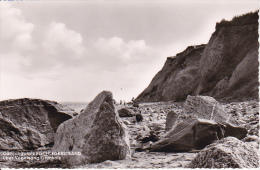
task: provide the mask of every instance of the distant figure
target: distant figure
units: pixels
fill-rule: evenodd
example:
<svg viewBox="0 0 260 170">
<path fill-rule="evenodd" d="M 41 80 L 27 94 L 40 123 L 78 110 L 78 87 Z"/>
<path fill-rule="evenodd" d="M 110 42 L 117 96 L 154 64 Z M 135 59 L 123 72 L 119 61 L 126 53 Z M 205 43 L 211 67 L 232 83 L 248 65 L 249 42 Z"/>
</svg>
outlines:
<svg viewBox="0 0 260 170">
<path fill-rule="evenodd" d="M 126 104 L 125 99 L 123 102 L 125 106 Z"/>
<path fill-rule="evenodd" d="M 133 96 L 132 101 L 134 104 L 135 102 L 135 98 Z"/>
<path fill-rule="evenodd" d="M 136 117 L 136 122 L 140 122 L 143 121 L 143 117 L 140 110 L 140 113 L 135 115 Z"/>
<path fill-rule="evenodd" d="M 122 100 L 120 100 L 120 105 L 122 105 Z"/>
</svg>

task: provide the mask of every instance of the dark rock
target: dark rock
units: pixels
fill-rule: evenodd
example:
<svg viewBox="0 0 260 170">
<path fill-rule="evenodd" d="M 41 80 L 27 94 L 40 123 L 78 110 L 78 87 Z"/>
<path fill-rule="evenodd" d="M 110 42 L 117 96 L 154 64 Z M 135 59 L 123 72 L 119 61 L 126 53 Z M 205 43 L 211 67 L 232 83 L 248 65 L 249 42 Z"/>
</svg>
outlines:
<svg viewBox="0 0 260 170">
<path fill-rule="evenodd" d="M 137 114 L 135 115 L 136 117 L 136 122 L 140 122 L 143 121 L 143 116 L 141 114 Z"/>
<path fill-rule="evenodd" d="M 156 135 L 154 131 L 150 131 L 150 132 L 149 136 L 147 136 L 141 139 L 142 144 L 143 143 L 146 143 L 150 141 L 155 142 L 157 142 L 160 138 Z"/>
<path fill-rule="evenodd" d="M 139 104 L 137 103 L 133 103 L 133 107 L 135 107 L 139 108 Z"/>
<path fill-rule="evenodd" d="M 89 163 L 97 163 L 102 162 L 108 160 L 118 160 L 125 159 L 130 157 L 130 148 L 128 135 L 125 124 L 121 120 L 118 114 L 115 109 L 113 102 L 112 93 L 107 91 L 104 91 L 99 94 L 96 97 L 87 107 L 84 112 L 77 116 L 65 122 L 60 125 L 55 136 L 55 142 L 52 151 L 75 152 L 79 152 L 81 155 L 63 155 L 61 161 L 69 165 L 77 165 Z"/>
<path fill-rule="evenodd" d="M 118 110 L 119 116 L 122 117 L 133 117 L 135 115 L 133 111 L 129 109 L 125 108 L 121 108 L 123 109 Z"/>
<path fill-rule="evenodd" d="M 237 138 L 241 140 L 242 139 L 246 137 L 248 132 L 244 127 L 239 127 L 228 124 L 225 124 L 225 135 L 224 135 L 225 137 L 232 136 Z"/>
<path fill-rule="evenodd" d="M 233 137 L 227 137 L 212 144 L 208 146 L 200 152 L 197 155 L 187 167 L 188 168 L 259 168 L 259 155 L 257 149 L 256 149 L 252 146 L 245 143 Z"/>
<path fill-rule="evenodd" d="M 73 114 L 73 111 L 53 101 L 49 101 L 37 99 L 31 99 L 25 98 L 23 99 L 6 100 L 0 102 L 0 149 L 3 150 L 28 149 L 33 149 L 50 144 L 54 143 L 54 135 L 58 126 L 63 122 L 73 117 L 69 114 Z"/>
<path fill-rule="evenodd" d="M 166 133 L 165 137 L 160 140 L 149 147 L 145 148 L 142 150 L 146 150 L 158 152 L 185 152 L 190 151 L 194 149 L 202 149 L 206 146 L 210 144 L 214 141 L 218 139 L 223 137 L 222 131 L 219 129 L 221 128 L 216 122 L 208 120 L 202 119 L 193 119 L 185 122 L 179 123 L 176 127 L 172 129 L 167 133 Z"/>
</svg>

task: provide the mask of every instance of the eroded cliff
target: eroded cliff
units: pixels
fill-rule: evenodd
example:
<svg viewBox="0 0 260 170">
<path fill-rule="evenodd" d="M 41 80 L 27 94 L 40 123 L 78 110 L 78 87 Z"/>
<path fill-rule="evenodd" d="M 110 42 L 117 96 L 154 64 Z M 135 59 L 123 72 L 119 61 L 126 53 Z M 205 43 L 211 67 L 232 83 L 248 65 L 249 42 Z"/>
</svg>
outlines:
<svg viewBox="0 0 260 170">
<path fill-rule="evenodd" d="M 137 101 L 142 102 L 163 101 L 167 101 L 171 100 L 176 101 L 181 101 L 186 99 L 187 95 L 208 95 L 218 99 L 233 100 L 237 100 L 241 101 L 245 100 L 258 98 L 258 64 L 258 12 L 253 13 L 249 13 L 241 16 L 235 17 L 230 21 L 223 20 L 219 23 L 216 24 L 216 28 L 207 45 L 189 46 L 187 49 L 173 57 L 168 57 L 161 71 L 158 72 L 149 85 L 137 98 Z"/>
</svg>

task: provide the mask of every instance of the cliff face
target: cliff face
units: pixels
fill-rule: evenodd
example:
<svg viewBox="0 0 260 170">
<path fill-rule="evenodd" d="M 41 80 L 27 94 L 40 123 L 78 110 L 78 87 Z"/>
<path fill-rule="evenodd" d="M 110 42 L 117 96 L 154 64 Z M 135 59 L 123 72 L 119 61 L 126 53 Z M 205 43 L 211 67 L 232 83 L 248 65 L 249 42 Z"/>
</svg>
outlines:
<svg viewBox="0 0 260 170">
<path fill-rule="evenodd" d="M 216 24 L 216 30 L 212 35 L 207 45 L 191 46 L 174 57 L 168 57 L 161 71 L 159 71 L 153 79 L 148 87 L 137 97 L 137 101 L 142 102 L 163 101 L 167 101 L 171 100 L 176 101 L 181 101 L 186 99 L 187 95 L 208 95 L 220 99 L 235 100 L 258 99 L 258 46 L 258 12 L 250 13 L 239 17 L 235 17 L 232 21 L 222 21 Z"/>
<path fill-rule="evenodd" d="M 179 100 L 186 99 L 186 96 L 192 92 L 194 87 L 193 88 L 193 83 L 194 79 L 197 74 L 199 67 L 201 57 L 205 47 L 205 45 L 201 45 L 196 47 L 192 46 L 188 47 L 184 52 L 180 53 L 173 57 L 168 57 L 161 71 L 157 73 L 157 74 L 153 79 L 149 86 L 138 96 L 137 100 L 145 102 L 156 101 Z"/>
</svg>

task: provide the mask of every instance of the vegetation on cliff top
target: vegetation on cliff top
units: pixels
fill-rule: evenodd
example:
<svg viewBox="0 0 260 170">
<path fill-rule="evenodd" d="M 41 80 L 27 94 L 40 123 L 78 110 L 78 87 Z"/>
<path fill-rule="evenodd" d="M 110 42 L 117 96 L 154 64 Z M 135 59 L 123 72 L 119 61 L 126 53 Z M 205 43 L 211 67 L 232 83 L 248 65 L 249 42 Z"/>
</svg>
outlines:
<svg viewBox="0 0 260 170">
<path fill-rule="evenodd" d="M 258 24 L 258 17 L 259 19 L 258 12 L 260 11 L 254 11 L 256 12 L 251 12 L 241 15 L 234 16 L 231 21 L 230 21 L 223 19 L 219 22 L 216 23 L 215 29 L 216 31 L 212 34 L 216 34 L 219 31 L 221 27 L 226 26 L 236 26 L 240 25 L 240 26 L 244 25 L 253 24 Z"/>
</svg>

